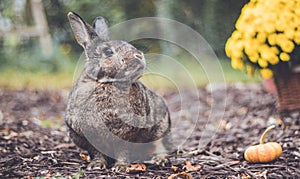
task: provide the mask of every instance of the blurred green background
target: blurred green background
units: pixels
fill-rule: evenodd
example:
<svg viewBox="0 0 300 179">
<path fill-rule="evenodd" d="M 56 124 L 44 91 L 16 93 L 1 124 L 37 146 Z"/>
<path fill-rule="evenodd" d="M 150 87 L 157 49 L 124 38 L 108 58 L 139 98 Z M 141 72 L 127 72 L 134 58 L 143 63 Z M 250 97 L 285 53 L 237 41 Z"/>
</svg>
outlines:
<svg viewBox="0 0 300 179">
<path fill-rule="evenodd" d="M 184 1 L 176 0 L 88 0 L 84 1 L 74 0 L 1 0 L 0 3 L 0 86 L 11 88 L 69 88 L 72 84 L 76 67 L 78 60 L 84 50 L 75 42 L 66 16 L 69 11 L 73 11 L 81 15 L 86 21 L 91 23 L 96 16 L 105 16 L 110 22 L 110 26 L 132 18 L 156 16 L 170 18 L 185 24 L 189 26 L 201 34 L 211 46 L 217 55 L 224 72 L 226 82 L 252 82 L 259 81 L 259 77 L 249 77 L 242 72 L 233 70 L 230 65 L 230 60 L 225 57 L 224 48 L 227 39 L 231 34 L 234 29 L 235 22 L 238 17 L 243 6 L 249 0 L 186 0 Z M 146 39 L 133 42 L 134 45 L 145 53 L 161 53 L 163 44 L 157 40 Z M 189 68 L 190 72 L 198 86 L 208 83 L 203 70 Z M 183 63 L 188 66 L 193 57 L 182 50 L 174 55 Z M 168 86 L 168 84 L 156 79 L 157 83 L 153 86 Z"/>
</svg>

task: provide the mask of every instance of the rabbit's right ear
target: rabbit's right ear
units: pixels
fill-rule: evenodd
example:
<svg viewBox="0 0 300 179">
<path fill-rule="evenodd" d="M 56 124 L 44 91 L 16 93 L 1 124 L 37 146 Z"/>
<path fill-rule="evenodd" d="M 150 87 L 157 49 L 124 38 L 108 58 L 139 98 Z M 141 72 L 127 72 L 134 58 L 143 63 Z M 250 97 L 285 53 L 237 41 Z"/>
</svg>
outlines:
<svg viewBox="0 0 300 179">
<path fill-rule="evenodd" d="M 87 45 L 91 43 L 92 39 L 96 37 L 97 35 L 96 33 L 91 26 L 84 21 L 79 15 L 73 12 L 69 12 L 68 14 L 68 18 L 72 29 L 75 37 L 78 43 L 84 48 L 86 48 Z"/>
<path fill-rule="evenodd" d="M 103 41 L 108 41 L 109 39 L 109 38 L 108 21 L 103 17 L 100 16 L 96 18 L 93 23 L 93 28 L 97 34 L 99 38 Z"/>
</svg>

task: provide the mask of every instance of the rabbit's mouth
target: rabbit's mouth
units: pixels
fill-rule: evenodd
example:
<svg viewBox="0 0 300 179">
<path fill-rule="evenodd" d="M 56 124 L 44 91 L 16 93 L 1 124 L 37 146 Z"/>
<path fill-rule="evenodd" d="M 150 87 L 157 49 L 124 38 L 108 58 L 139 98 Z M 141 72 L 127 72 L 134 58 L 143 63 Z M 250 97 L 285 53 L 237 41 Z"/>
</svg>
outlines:
<svg viewBox="0 0 300 179">
<path fill-rule="evenodd" d="M 133 71 L 126 71 L 120 70 L 118 73 L 112 74 L 109 75 L 107 72 L 100 70 L 97 72 L 93 70 L 94 72 L 89 71 L 88 73 L 87 71 L 87 77 L 90 79 L 99 83 L 126 83 L 128 84 L 136 82 L 142 75 L 145 69 L 145 67 L 143 66 L 139 66 L 134 69 L 130 69 Z"/>
<path fill-rule="evenodd" d="M 129 80 L 121 79 L 117 79 L 108 77 L 104 77 L 100 79 L 97 79 L 97 82 L 100 83 L 115 83 L 122 82 L 126 82 Z"/>
<path fill-rule="evenodd" d="M 136 59 L 135 58 L 130 60 L 125 65 L 119 68 L 111 68 L 113 67 L 108 68 L 100 67 L 98 70 L 97 79 L 96 81 L 100 83 L 126 83 L 128 84 L 136 82 L 143 74 L 145 70 L 145 67 L 144 60 Z"/>
</svg>

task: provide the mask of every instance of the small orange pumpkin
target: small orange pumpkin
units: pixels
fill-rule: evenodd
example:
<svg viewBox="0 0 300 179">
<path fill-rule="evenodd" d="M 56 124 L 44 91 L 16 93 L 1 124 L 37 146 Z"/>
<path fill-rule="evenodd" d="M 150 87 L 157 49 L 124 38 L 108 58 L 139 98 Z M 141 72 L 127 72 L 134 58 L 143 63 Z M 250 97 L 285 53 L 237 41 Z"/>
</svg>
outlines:
<svg viewBox="0 0 300 179">
<path fill-rule="evenodd" d="M 260 139 L 260 144 L 248 147 L 245 152 L 244 154 L 244 158 L 249 162 L 254 163 L 267 163 L 272 161 L 280 157 L 282 153 L 282 149 L 279 143 L 275 142 L 272 142 L 264 143 L 266 136 L 274 127 L 275 129 L 275 125 L 272 125 L 265 130 Z"/>
</svg>

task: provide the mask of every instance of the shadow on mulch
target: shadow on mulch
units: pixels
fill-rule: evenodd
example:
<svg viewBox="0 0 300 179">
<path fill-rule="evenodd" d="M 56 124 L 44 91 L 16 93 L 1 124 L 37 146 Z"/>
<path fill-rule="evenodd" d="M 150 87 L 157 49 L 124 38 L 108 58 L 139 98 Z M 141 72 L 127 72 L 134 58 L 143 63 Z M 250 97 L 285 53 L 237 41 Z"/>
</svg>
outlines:
<svg viewBox="0 0 300 179">
<path fill-rule="evenodd" d="M 300 119 L 300 111 L 279 116 L 276 112 L 276 97 L 264 92 L 259 85 L 234 84 L 225 89 L 216 89 L 212 92 L 204 88 L 198 89 L 195 97 L 190 91 L 178 93 L 160 91 L 166 100 L 170 108 L 173 126 L 173 139 L 180 151 L 170 155 L 171 164 L 180 170 L 175 172 L 171 166 L 162 167 L 151 164 L 146 164 L 147 168 L 146 172 L 133 174 L 119 173 L 114 173 L 109 170 L 105 171 L 86 171 L 87 162 L 82 159 L 79 154 L 83 152 L 70 141 L 62 118 L 66 105 L 67 91 L 35 91 L 21 90 L 15 91 L 0 89 L 0 178 L 63 177 L 83 178 L 102 177 L 124 177 L 165 178 L 176 173 L 184 172 L 183 167 L 186 161 L 201 165 L 197 171 L 189 171 L 185 176 L 197 178 L 300 178 Z M 274 162 L 266 164 L 250 164 L 243 159 L 243 152 L 247 146 L 257 144 L 262 131 L 272 124 L 277 124 L 277 129 L 269 134 L 267 140 L 279 142 L 284 150 L 282 156 Z M 202 131 L 210 131 L 208 141 L 203 143 L 203 139 L 206 135 Z M 190 132 L 187 138 L 186 132 Z M 212 112 L 212 105 L 215 110 Z"/>
</svg>

